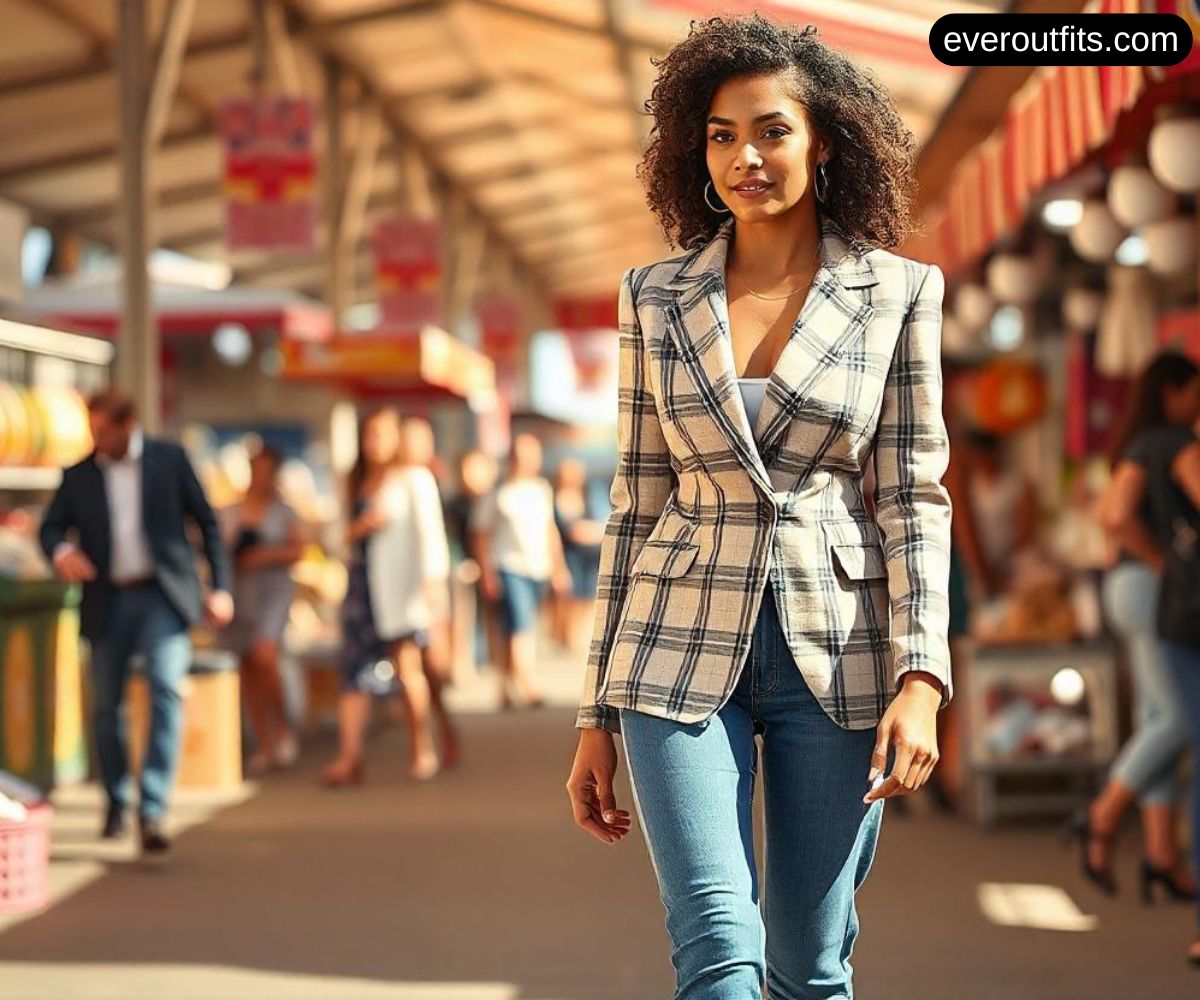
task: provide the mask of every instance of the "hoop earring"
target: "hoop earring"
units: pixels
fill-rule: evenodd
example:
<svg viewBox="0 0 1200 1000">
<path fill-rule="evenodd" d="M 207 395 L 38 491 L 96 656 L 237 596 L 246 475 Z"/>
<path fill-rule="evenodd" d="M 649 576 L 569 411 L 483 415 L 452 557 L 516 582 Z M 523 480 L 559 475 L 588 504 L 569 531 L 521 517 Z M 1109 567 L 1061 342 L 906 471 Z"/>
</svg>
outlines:
<svg viewBox="0 0 1200 1000">
<path fill-rule="evenodd" d="M 828 193 L 829 184 L 825 164 L 822 162 L 817 164 L 817 169 L 814 178 L 814 193 L 817 201 L 823 203 Z"/>
<path fill-rule="evenodd" d="M 706 185 L 704 191 L 704 199 L 708 207 L 716 214 L 731 214 L 731 210 L 727 207 L 719 207 L 714 205 L 709 199 L 709 192 L 712 187 L 711 179 Z M 713 191 L 715 197 L 715 188 Z"/>
</svg>

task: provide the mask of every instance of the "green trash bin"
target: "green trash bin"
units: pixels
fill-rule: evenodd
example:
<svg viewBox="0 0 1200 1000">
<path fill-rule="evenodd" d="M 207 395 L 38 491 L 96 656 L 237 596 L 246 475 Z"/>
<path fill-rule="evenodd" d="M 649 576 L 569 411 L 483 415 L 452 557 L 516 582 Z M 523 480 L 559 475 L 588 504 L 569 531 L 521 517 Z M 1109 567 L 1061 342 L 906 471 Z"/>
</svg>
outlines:
<svg viewBox="0 0 1200 1000">
<path fill-rule="evenodd" d="M 80 588 L 55 581 L 23 581 L 0 579 L 0 769 L 21 777 L 49 792 L 55 785 L 83 780 L 88 766 L 83 720 L 79 617 Z"/>
</svg>

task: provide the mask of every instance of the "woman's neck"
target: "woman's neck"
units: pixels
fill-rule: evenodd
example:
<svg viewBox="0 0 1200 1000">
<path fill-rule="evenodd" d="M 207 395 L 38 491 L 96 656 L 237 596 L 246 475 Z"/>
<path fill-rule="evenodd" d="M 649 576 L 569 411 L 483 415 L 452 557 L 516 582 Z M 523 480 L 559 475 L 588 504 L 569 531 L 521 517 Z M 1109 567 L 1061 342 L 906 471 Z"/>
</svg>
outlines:
<svg viewBox="0 0 1200 1000">
<path fill-rule="evenodd" d="M 757 279 L 765 283 L 794 274 L 804 274 L 814 271 L 819 262 L 821 232 L 816 213 L 803 202 L 780 218 L 754 223 L 736 223 L 726 268 L 751 280 Z"/>
</svg>

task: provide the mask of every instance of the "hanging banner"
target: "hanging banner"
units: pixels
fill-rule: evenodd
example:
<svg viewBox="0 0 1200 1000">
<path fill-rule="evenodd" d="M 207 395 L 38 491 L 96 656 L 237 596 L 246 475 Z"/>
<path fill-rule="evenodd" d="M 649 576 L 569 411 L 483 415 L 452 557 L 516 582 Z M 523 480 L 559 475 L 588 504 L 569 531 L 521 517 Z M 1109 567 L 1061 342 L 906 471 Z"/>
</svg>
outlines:
<svg viewBox="0 0 1200 1000">
<path fill-rule="evenodd" d="M 314 107 L 310 99 L 282 97 L 246 97 L 225 99 L 219 110 L 219 125 L 225 151 L 224 190 L 226 201 L 226 241 L 229 251 L 254 250 L 313 252 L 316 247 L 316 161 L 313 145 Z"/>
<path fill-rule="evenodd" d="M 477 298 L 474 305 L 474 311 L 480 328 L 480 350 L 496 364 L 498 369 L 514 367 L 519 351 L 521 336 L 521 313 L 519 301 L 509 296 L 490 295 Z"/>
<path fill-rule="evenodd" d="M 437 325 L 441 318 L 442 238 L 440 221 L 408 217 L 396 217 L 378 222 L 372 234 L 377 299 L 380 309 L 380 322 L 375 332 L 400 337 L 416 337 L 424 327 Z"/>
<path fill-rule="evenodd" d="M 575 368 L 577 389 L 587 392 L 593 391 L 603 384 L 617 363 L 618 341 L 615 332 L 618 326 L 617 296 L 606 295 L 601 297 L 560 299 L 555 304 L 556 324 L 568 343 Z"/>
</svg>

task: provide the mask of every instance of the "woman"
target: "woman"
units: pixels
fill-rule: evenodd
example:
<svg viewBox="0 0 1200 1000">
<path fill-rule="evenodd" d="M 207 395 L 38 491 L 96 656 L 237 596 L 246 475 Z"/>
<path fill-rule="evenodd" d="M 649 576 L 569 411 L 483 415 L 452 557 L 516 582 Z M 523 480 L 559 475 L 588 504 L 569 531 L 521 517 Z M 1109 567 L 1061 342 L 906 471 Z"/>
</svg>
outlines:
<svg viewBox="0 0 1200 1000">
<path fill-rule="evenodd" d="M 485 599 L 498 603 L 504 640 L 501 651 L 501 706 L 509 710 L 516 702 L 537 708 L 544 703 L 533 676 L 538 614 L 548 580 L 557 594 L 564 594 L 570 586 L 560 538 L 554 521 L 553 488 L 541 475 L 542 449 L 538 439 L 528 434 L 517 434 L 513 440 L 508 473 L 497 489 L 477 504 L 473 528 Z"/>
<path fill-rule="evenodd" d="M 348 591 L 343 611 L 344 671 L 343 692 L 339 705 L 339 755 L 322 773 L 323 783 L 334 787 L 363 781 L 363 743 L 372 698 L 393 695 L 398 681 L 403 690 L 410 754 L 409 776 L 419 781 L 433 778 L 440 766 L 430 726 L 431 706 L 442 724 L 448 752 L 454 753 L 453 729 L 429 683 L 421 651 L 428 645 L 429 630 L 441 612 L 449 561 L 436 486 L 427 468 L 407 465 L 403 454 L 400 417 L 392 408 L 383 408 L 367 414 L 360 425 L 359 457 L 350 475 L 349 494 L 353 518 L 347 530 L 347 543 L 352 547 Z"/>
<path fill-rule="evenodd" d="M 475 509 L 495 486 L 497 472 L 495 460 L 482 450 L 473 449 L 464 453 L 459 460 L 459 492 L 446 506 L 446 522 L 451 541 L 452 557 L 456 562 L 475 557 L 475 545 L 472 526 L 476 518 Z M 494 657 L 499 663 L 499 652 L 503 639 L 498 634 L 499 628 L 494 606 L 483 596 L 481 580 L 475 586 L 475 612 L 472 639 L 472 661 L 477 668 L 488 661 L 488 648 Z"/>
<path fill-rule="evenodd" d="M 555 517 L 571 582 L 570 591 L 557 600 L 561 616 L 560 641 L 575 650 L 587 639 L 580 631 L 589 624 L 584 620 L 592 608 L 596 593 L 600 545 L 605 524 L 589 517 L 586 466 L 578 459 L 564 459 L 558 467 L 555 488 Z"/>
<path fill-rule="evenodd" d="M 1137 760 L 1138 771 L 1123 771 L 1119 785 L 1112 780 L 1082 826 L 1087 865 L 1110 878 L 1107 852 L 1120 812 L 1136 792 L 1156 791 L 1167 798 L 1180 745 L 1172 721 L 1178 712 L 1192 744 L 1191 826 L 1194 866 L 1200 866 L 1200 755 L 1200 443 L 1193 427 L 1200 418 L 1200 373 L 1193 361 L 1169 352 L 1155 359 L 1144 374 L 1135 397 L 1134 434 L 1121 449 L 1102 517 L 1128 551 L 1145 562 L 1162 583 L 1143 574 L 1136 577 L 1139 587 L 1158 591 L 1155 624 L 1169 679 L 1157 675 L 1159 660 L 1140 666 L 1140 695 L 1149 694 L 1153 708 L 1151 727 L 1152 742 Z M 1175 868 L 1168 806 L 1158 803 L 1162 807 L 1150 818 L 1144 805 L 1148 850 L 1160 852 L 1143 865 L 1143 890 L 1160 881 L 1176 898 L 1195 898 L 1194 882 Z M 1110 609 L 1140 629 L 1138 614 L 1145 594 L 1126 588 L 1110 600 Z M 1200 966 L 1200 935 L 1188 950 L 1188 960 Z"/>
<path fill-rule="evenodd" d="M 1163 555 L 1154 536 L 1147 529 L 1151 516 L 1145 494 L 1138 517 L 1128 519 L 1120 503 L 1120 491 L 1128 486 L 1127 478 L 1114 474 L 1124 461 L 1134 462 L 1142 443 L 1171 429 L 1187 428 L 1200 414 L 1191 412 L 1187 386 L 1195 377 L 1195 366 L 1179 355 L 1164 354 L 1150 364 L 1133 387 L 1130 404 L 1109 456 L 1114 475 L 1100 504 L 1100 520 L 1118 542 L 1115 565 L 1105 574 L 1102 603 L 1111 628 L 1125 643 L 1132 674 L 1136 708 L 1136 729 L 1115 761 L 1104 789 L 1071 824 L 1080 841 L 1083 874 L 1111 896 L 1118 889 L 1111 865 L 1112 843 L 1124 813 L 1135 803 L 1140 805 L 1145 853 L 1140 873 L 1143 898 L 1150 899 L 1154 884 L 1161 884 L 1174 898 L 1194 899 L 1196 886 L 1181 864 L 1174 834 L 1179 761 L 1188 746 L 1187 723 L 1177 687 L 1166 662 L 1156 623 Z"/>
<path fill-rule="evenodd" d="M 859 929 L 853 898 L 872 864 L 884 801 L 924 786 L 937 761 L 936 712 L 951 696 L 947 626 L 950 501 L 940 482 L 948 461 L 939 366 L 941 271 L 888 253 L 911 229 L 913 141 L 888 98 L 872 78 L 818 41 L 814 28 L 780 27 L 755 18 L 704 21 L 662 61 L 651 101 L 656 127 L 642 167 L 650 202 L 670 239 L 689 253 L 627 273 L 620 291 L 621 379 L 614 508 L 604 538 L 595 633 L 577 725 L 582 731 L 568 788 L 576 824 L 606 844 L 625 838 L 631 821 L 613 797 L 614 732 L 621 731 L 637 805 L 666 908 L 679 998 L 759 998 L 764 979 L 773 1000 L 852 995 L 850 956 Z M 757 732 L 764 737 L 766 823 L 765 927 L 760 919 L 752 824 Z M 862 476 L 873 460 L 876 482 L 873 517 L 866 512 Z"/>
<path fill-rule="evenodd" d="M 279 647 L 288 621 L 295 588 L 289 570 L 301 557 L 303 546 L 299 522 L 290 508 L 280 498 L 277 486 L 281 457 L 278 452 L 264 444 L 251 456 L 249 489 L 241 502 L 229 510 L 230 544 L 235 570 L 235 618 L 223 636 L 225 646 L 239 655 L 241 685 L 255 736 L 256 751 L 248 763 L 250 773 L 261 773 L 273 767 L 290 767 L 298 757 L 298 744 L 286 714 L 278 662 Z"/>
</svg>

